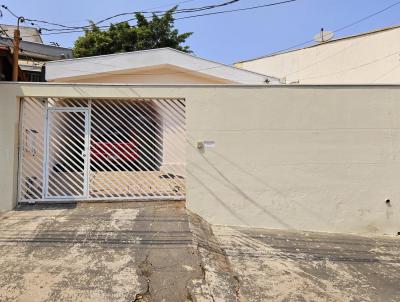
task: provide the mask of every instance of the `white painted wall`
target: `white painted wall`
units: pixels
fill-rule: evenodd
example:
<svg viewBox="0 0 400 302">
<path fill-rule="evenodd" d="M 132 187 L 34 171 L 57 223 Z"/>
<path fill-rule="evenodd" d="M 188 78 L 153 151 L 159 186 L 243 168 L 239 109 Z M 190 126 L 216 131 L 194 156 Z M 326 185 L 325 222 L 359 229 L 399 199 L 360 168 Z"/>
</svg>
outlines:
<svg viewBox="0 0 400 302">
<path fill-rule="evenodd" d="M 352 38 L 335 41 L 314 47 L 307 48 L 263 58 L 251 60 L 245 62 L 234 64 L 238 67 L 248 70 L 269 75 L 285 80 L 287 84 L 293 83 L 306 84 L 400 84 L 400 27 L 386 30 L 373 33 Z"/>
<path fill-rule="evenodd" d="M 271 84 L 279 84 L 277 79 L 231 66 L 215 62 L 205 59 L 170 48 L 154 49 L 89 57 L 48 62 L 46 64 L 46 80 L 53 82 L 88 82 L 93 83 L 92 79 L 102 77 L 101 82 L 106 83 L 165 84 L 163 83 L 178 84 L 210 84 L 225 83 L 236 84 L 265 85 L 267 80 Z M 173 72 L 164 71 L 160 73 L 155 70 L 159 68 L 164 69 L 173 69 Z"/>
<path fill-rule="evenodd" d="M 250 89 L 235 89 L 207 93 L 201 101 L 189 103 L 189 132 L 192 138 L 214 139 L 218 147 L 208 150 L 200 159 L 194 149 L 189 158 L 191 180 L 189 190 L 189 207 L 213 223 L 276 228 L 309 230 L 335 232 L 382 233 L 396 234 L 400 227 L 400 166 L 399 162 L 400 142 L 400 97 L 399 90 L 366 88 L 319 88 L 268 89 L 264 90 Z M 392 199 L 392 207 L 385 206 L 385 199 Z"/>
<path fill-rule="evenodd" d="M 55 79 L 53 82 L 72 83 L 114 83 L 137 84 L 230 84 L 234 83 L 232 82 L 218 78 L 203 75 L 168 66 L 161 66 L 163 67 L 151 68 L 147 68 L 136 70 L 126 70 L 122 72 L 115 72 L 95 74 L 88 75 L 68 78 Z"/>
<path fill-rule="evenodd" d="M 16 204 L 17 194 L 17 177 L 18 157 L 17 153 L 19 137 L 18 133 L 19 123 L 19 101 L 16 96 L 16 91 L 14 88 L 6 94 L 4 87 L 0 83 L 0 212 L 4 211 L 8 211 L 14 208 Z"/>
<path fill-rule="evenodd" d="M 170 86 L 141 86 L 18 84 L 0 84 L 2 107 L 16 112 L 15 103 L 16 96 L 121 97 L 180 97 L 186 99 L 188 139 L 187 150 L 187 176 L 188 208 L 202 216 L 212 223 L 274 228 L 353 233 L 395 234 L 400 230 L 400 86 L 382 86 L 378 87 L 358 86 L 339 87 L 331 86 L 283 86 L 279 87 L 209 86 L 200 87 Z M 0 182 L 7 193 L 0 201 L 1 208 L 8 209 L 13 205 L 16 186 L 13 181 L 16 172 L 14 168 L 17 158 L 15 153 L 0 153 Z M 2 132 L 0 145 L 9 151 L 15 149 L 16 119 L 8 116 L 0 120 L 0 129 L 13 130 Z M 215 140 L 216 146 L 201 153 L 196 147 L 197 142 L 204 139 Z M 392 200 L 390 206 L 384 202 L 388 199 Z"/>
</svg>

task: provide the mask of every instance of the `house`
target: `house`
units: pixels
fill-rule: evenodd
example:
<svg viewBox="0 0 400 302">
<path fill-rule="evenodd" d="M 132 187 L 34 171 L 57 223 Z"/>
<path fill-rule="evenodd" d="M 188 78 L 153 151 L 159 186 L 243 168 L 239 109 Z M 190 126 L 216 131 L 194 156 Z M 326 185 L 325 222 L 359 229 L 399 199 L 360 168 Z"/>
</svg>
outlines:
<svg viewBox="0 0 400 302">
<path fill-rule="evenodd" d="M 400 86 L 336 85 L 317 86 L 301 85 L 142 84 L 66 83 L 2 83 L 0 87 L 0 193 L 0 210 L 10 210 L 18 204 L 29 203 L 52 203 L 84 201 L 115 201 L 186 200 L 187 208 L 214 224 L 262 227 L 277 229 L 349 233 L 395 234 L 399 232 L 400 210 Z"/>
<path fill-rule="evenodd" d="M 57 46 L 44 44 L 39 31 L 35 28 L 30 27 L 20 26 L 21 37 L 19 59 L 19 65 L 27 81 L 37 82 L 44 81 L 44 76 L 42 73 L 42 68 L 45 62 L 53 60 L 72 58 L 72 50 L 70 49 Z M 11 25 L 0 24 L 1 31 L 0 32 L 0 44 L 10 47 L 11 50 L 13 46 L 12 36 L 13 38 L 13 33 L 16 27 Z"/>
<path fill-rule="evenodd" d="M 300 49 L 277 53 L 236 63 L 235 66 L 248 70 L 277 77 L 282 83 L 293 84 L 400 84 L 400 26 L 393 26 L 355 35 L 331 40 Z"/>
<path fill-rule="evenodd" d="M 0 45 L 0 81 L 12 81 L 12 61 L 12 53 L 9 47 L 4 45 Z M 21 81 L 25 81 L 27 80 L 23 73 L 19 69 L 19 80 Z"/>
<path fill-rule="evenodd" d="M 50 82 L 81 83 L 110 83 L 151 84 L 255 84 L 260 85 L 275 84 L 279 84 L 278 79 L 269 76 L 204 59 L 199 57 L 170 48 L 163 48 L 98 56 L 46 62 L 46 80 Z"/>
<path fill-rule="evenodd" d="M 42 41 L 41 33 L 37 28 L 25 26 L 19 26 L 19 28 L 21 36 L 22 41 L 23 41 L 40 44 L 44 44 L 43 39 Z M 14 32 L 17 28 L 18 27 L 14 25 L 4 24 L 0 24 L 2 31 L 1 33 L 0 31 L 0 37 L 4 38 L 9 37 L 13 37 Z"/>
</svg>

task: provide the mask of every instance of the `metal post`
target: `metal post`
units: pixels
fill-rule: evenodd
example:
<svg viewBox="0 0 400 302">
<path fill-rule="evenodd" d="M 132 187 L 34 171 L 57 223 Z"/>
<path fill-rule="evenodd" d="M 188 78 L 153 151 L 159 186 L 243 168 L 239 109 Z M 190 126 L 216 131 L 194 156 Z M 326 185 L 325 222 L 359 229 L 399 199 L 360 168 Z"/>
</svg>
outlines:
<svg viewBox="0 0 400 302">
<path fill-rule="evenodd" d="M 12 81 L 18 81 L 19 67 L 19 54 L 20 38 L 20 34 L 19 25 L 18 28 L 14 30 L 13 50 L 13 64 Z"/>
<path fill-rule="evenodd" d="M 12 80 L 14 81 L 18 81 L 19 69 L 19 60 L 20 42 L 21 38 L 20 33 L 20 23 L 22 23 L 25 21 L 24 17 L 18 17 L 17 23 L 17 27 L 14 31 L 13 48 L 13 67 Z"/>
</svg>

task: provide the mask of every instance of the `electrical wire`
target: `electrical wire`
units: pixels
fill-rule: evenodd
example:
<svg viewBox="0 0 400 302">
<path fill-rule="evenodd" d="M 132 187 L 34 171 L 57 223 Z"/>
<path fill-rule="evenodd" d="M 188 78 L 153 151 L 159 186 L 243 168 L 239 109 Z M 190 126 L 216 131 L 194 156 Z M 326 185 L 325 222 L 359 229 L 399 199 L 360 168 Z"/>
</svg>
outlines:
<svg viewBox="0 0 400 302">
<path fill-rule="evenodd" d="M 78 29 L 90 29 L 91 25 L 81 26 L 70 26 L 58 23 L 50 22 L 45 20 L 33 19 L 29 18 L 25 18 L 24 17 L 25 21 L 31 22 L 32 25 L 38 25 L 38 23 L 56 26 L 61 28 L 55 28 L 51 29 L 47 28 L 42 28 L 43 30 L 50 31 L 55 31 L 65 29 L 77 30 Z M 242 0 L 230 0 L 222 3 L 193 8 L 177 9 L 172 13 L 174 14 L 189 13 L 203 11 L 227 6 L 238 2 Z M 116 14 L 93 23 L 96 25 L 98 25 L 107 21 L 120 17 L 128 15 L 133 15 L 138 13 L 145 14 L 164 14 L 169 11 L 135 11 L 131 12 L 128 12 Z M 3 5 L 1 6 L 15 17 L 17 18 L 17 15 L 12 12 L 7 6 Z"/>
<path fill-rule="evenodd" d="M 387 11 L 396 6 L 400 5 L 400 1 L 397 1 L 397 2 L 378 11 L 369 15 L 354 22 L 342 27 L 335 30 L 334 33 L 337 33 L 353 26 L 363 22 L 380 14 Z"/>
<path fill-rule="evenodd" d="M 400 50 L 382 57 L 367 62 L 350 68 L 342 70 L 324 74 L 322 75 L 312 76 L 300 79 L 303 80 L 307 80 L 311 79 L 322 78 L 334 75 L 336 75 L 359 69 L 360 68 L 371 65 L 386 59 L 400 54 Z"/>
<path fill-rule="evenodd" d="M 7 36 L 7 37 L 11 39 L 11 38 L 7 32 L 7 30 L 5 30 L 0 24 L 0 30 L 1 30 L 0 34 L 2 33 Z M 0 18 L 3 17 L 3 13 L 0 9 Z"/>
<path fill-rule="evenodd" d="M 277 2 L 268 4 L 255 6 L 251 7 L 235 9 L 231 10 L 227 10 L 202 14 L 195 15 L 177 18 L 174 20 L 180 20 L 193 18 L 198 17 L 214 15 L 228 13 L 243 11 L 252 10 L 256 9 L 261 8 L 267 7 L 280 5 L 289 3 L 298 1 L 296 0 L 287 0 L 285 1 Z"/>
<path fill-rule="evenodd" d="M 28 53 L 33 54 L 44 56 L 45 56 L 45 54 L 28 50 L 24 49 L 20 47 L 19 50 L 22 54 L 23 52 L 26 57 Z M 0 44 L 9 47 L 11 49 L 15 48 L 14 47 L 12 42 L 13 40 L 12 38 L 8 38 L 11 40 L 11 43 L 9 44 L 5 42 L 4 43 L 4 38 L 2 41 L 0 38 Z M 60 57 L 58 56 L 49 56 L 57 59 Z"/>
<path fill-rule="evenodd" d="M 25 21 L 30 21 L 32 26 L 39 25 L 34 23 L 35 22 L 41 22 L 45 24 L 53 25 L 63 27 L 63 29 L 51 29 L 41 28 L 41 29 L 49 31 L 57 31 L 56 33 L 42 34 L 40 29 L 40 34 L 21 36 L 21 38 L 36 36 L 47 35 L 58 34 L 71 33 L 75 33 L 84 31 L 86 29 L 90 29 L 90 25 L 81 27 L 71 26 L 66 26 L 62 24 L 54 23 L 43 20 L 38 20 L 26 18 Z M 223 6 L 237 2 L 241 0 L 231 0 L 229 1 L 221 4 L 210 6 L 191 9 L 189 10 L 209 9 L 213 7 Z M 6 10 L 13 16 L 17 19 L 18 17 L 9 7 L 5 5 L 1 5 L 2 8 Z M 187 1 L 182 1 L 175 4 L 180 4 L 195 1 L 193 0 L 185 0 Z M 127 22 L 125 21 L 121 22 L 118 23 L 120 23 Z M 163 7 L 165 6 L 161 6 L 159 7 Z"/>
<path fill-rule="evenodd" d="M 175 6 L 182 4 L 184 4 L 189 2 L 198 1 L 196 0 L 185 0 L 187 1 L 182 1 L 180 2 L 167 4 L 159 6 L 146 9 L 147 10 L 162 8 L 166 7 Z"/>
<path fill-rule="evenodd" d="M 179 9 L 173 12 L 174 16 L 176 14 L 185 13 L 189 13 L 207 10 L 218 8 L 226 6 L 231 5 L 240 1 L 242 0 L 231 0 L 220 4 L 212 5 L 205 6 L 197 8 Z M 95 23 L 97 25 L 115 18 L 127 15 L 133 15 L 137 13 L 138 12 L 129 12 L 127 13 L 123 13 L 112 16 L 101 20 Z M 138 13 L 147 14 L 164 14 L 168 12 L 169 11 L 156 11 L 154 12 L 140 12 Z"/>
<path fill-rule="evenodd" d="M 178 5 L 187 3 L 195 1 L 199 1 L 197 0 L 188 0 L 179 2 L 175 3 L 172 3 L 155 7 L 145 9 L 145 10 L 149 10 L 161 8 L 173 6 L 177 6 Z M 71 28 L 71 33 L 82 32 L 82 30 L 72 30 Z M 61 29 L 57 29 L 60 31 L 60 34 L 66 33 Z M 46 35 L 50 35 L 57 34 L 59 33 L 50 33 Z M 88 20 L 81 20 L 82 22 Z M 38 24 L 32 24 L 34 26 Z M 40 36 L 38 35 L 33 35 L 36 36 Z M 27 37 L 29 36 L 25 36 L 23 37 Z M 68 33 L 68 32 L 69 31 L 65 32 Z M 42 34 L 45 35 L 47 34 Z M 129 21 L 131 21 L 130 19 Z M 77 20 L 76 22 L 78 22 Z M 123 23 L 122 21 L 121 23 Z M 118 24 L 117 22 L 116 24 Z M 1 10 L 0 12 L 1 13 Z M 1 18 L 1 15 L 0 16 Z"/>
<path fill-rule="evenodd" d="M 390 69 L 386 72 L 382 74 L 378 77 L 371 82 L 373 83 L 378 83 L 378 81 L 392 73 L 396 70 L 400 68 L 400 63 L 398 63 L 398 64 L 394 66 L 394 67 Z"/>
<path fill-rule="evenodd" d="M 5 5 L 1 5 L 2 8 L 6 10 L 13 16 L 18 19 L 20 17 L 16 15 L 12 10 L 8 8 L 9 7 Z"/>
<path fill-rule="evenodd" d="M 7 30 L 6 30 L 0 25 L 1 32 L 3 32 L 8 38 L 12 39 L 8 33 L 7 34 Z"/>
<path fill-rule="evenodd" d="M 146 10 L 152 10 L 167 7 L 179 6 L 179 5 L 191 2 L 197 1 L 199 0 L 185 0 L 187 1 L 183 1 L 172 3 L 167 4 L 154 7 L 143 9 Z M 68 23 L 83 22 L 87 22 L 87 19 L 83 20 L 76 21 L 66 22 Z M 1 14 L 0 15 L 1 18 Z M 1 13 L 1 10 L 0 12 Z"/>
<path fill-rule="evenodd" d="M 134 76 L 138 75 L 143 76 L 166 75 L 188 74 L 187 73 L 192 71 L 197 72 L 222 68 L 229 68 L 237 70 L 243 71 L 243 70 L 234 66 L 228 65 L 222 63 L 216 62 L 209 60 L 205 60 L 217 65 L 215 66 L 202 68 L 198 69 L 194 69 L 178 71 L 162 73 L 156 72 L 158 73 L 133 73 L 135 74 L 129 73 L 121 73 L 115 70 L 118 70 L 122 67 L 112 64 L 103 63 L 97 62 L 90 62 L 90 60 L 85 63 L 90 64 L 96 66 L 100 65 L 102 66 L 114 68 L 114 71 L 109 71 L 99 72 L 99 74 L 104 75 L 111 75 Z M 62 67 L 71 71 L 86 72 L 93 72 L 87 69 L 87 70 L 71 68 L 69 64 L 66 66 Z M 192 57 L 197 58 L 196 56 L 189 54 L 185 54 Z M 75 60 L 73 59 L 67 59 L 65 60 L 60 60 L 62 61 Z M 266 75 L 261 75 L 268 79 L 269 77 Z M 254 73 L 255 72 L 249 71 L 244 72 Z M 90 59 L 90 57 L 83 59 Z"/>
<path fill-rule="evenodd" d="M 356 21 L 335 30 L 334 32 L 337 33 L 351 27 L 371 18 L 384 12 L 400 4 L 400 1 L 397 2 L 376 12 L 360 19 Z M 338 51 L 323 59 L 319 60 L 291 73 L 285 75 L 285 78 L 294 74 L 298 74 L 303 71 L 308 69 L 320 63 L 328 60 L 343 52 L 361 42 L 360 40 L 357 44 L 352 44 Z"/>
<path fill-rule="evenodd" d="M 243 11 L 251 10 L 274 6 L 281 5 L 293 2 L 295 2 L 298 0 L 285 0 L 287 1 L 283 1 L 271 3 L 268 4 L 249 7 L 236 9 L 232 10 L 227 10 L 216 12 L 211 13 L 194 15 L 190 16 L 176 18 L 175 20 L 180 20 L 192 18 L 202 17 L 212 15 L 229 13 Z M 71 29 L 59 30 L 54 32 L 46 33 L 41 34 L 43 35 L 50 35 L 67 34 L 72 33 L 83 32 L 86 28 L 85 29 L 81 28 L 82 29 L 74 29 L 76 30 Z M 113 24 L 113 25 L 117 25 L 123 23 L 135 20 L 135 18 L 130 19 Z M 105 29 L 110 28 L 111 24 L 106 26 L 98 26 L 99 29 Z M 30 36 L 23 36 L 26 37 L 32 37 Z"/>
<path fill-rule="evenodd" d="M 307 65 L 302 68 L 290 73 L 286 74 L 285 77 L 291 76 L 291 75 L 295 74 L 299 74 L 299 73 L 309 69 L 323 62 L 327 61 L 336 56 L 340 54 L 357 45 L 358 45 L 364 41 L 363 39 L 362 39 L 355 43 L 353 43 L 326 57 L 319 60 L 317 60 L 312 63 Z M 319 55 L 320 55 L 326 52 L 321 52 L 323 53 L 319 53 Z"/>
<path fill-rule="evenodd" d="M 400 1 L 397 1 L 397 2 L 369 15 L 344 26 L 337 29 L 333 31 L 333 33 L 337 33 L 349 28 L 353 26 L 361 23 L 380 14 L 389 10 L 396 6 L 400 5 Z M 255 59 L 259 59 L 279 54 L 283 53 L 314 42 L 314 40 L 309 40 L 304 42 L 296 44 L 291 46 L 271 53 Z"/>
</svg>

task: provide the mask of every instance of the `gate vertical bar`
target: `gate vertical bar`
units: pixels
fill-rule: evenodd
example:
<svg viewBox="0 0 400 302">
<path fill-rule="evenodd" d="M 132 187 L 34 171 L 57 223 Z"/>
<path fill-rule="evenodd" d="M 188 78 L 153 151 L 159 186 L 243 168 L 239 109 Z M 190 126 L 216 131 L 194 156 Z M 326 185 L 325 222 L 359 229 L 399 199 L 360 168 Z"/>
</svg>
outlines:
<svg viewBox="0 0 400 302">
<path fill-rule="evenodd" d="M 22 174 L 23 176 L 22 169 L 23 153 L 24 145 L 24 141 L 22 131 L 23 133 L 23 116 L 25 104 L 25 102 L 23 98 L 21 98 L 20 101 L 19 123 L 19 128 L 18 155 L 18 178 L 17 191 L 18 189 L 17 196 L 17 201 L 18 203 L 21 199 L 22 189 Z"/>
<path fill-rule="evenodd" d="M 48 126 L 48 99 L 46 98 L 44 106 L 45 115 L 44 124 L 44 142 L 43 148 L 44 152 L 43 167 L 43 171 L 42 192 L 42 199 L 46 199 L 45 198 L 47 194 L 47 181 L 48 177 L 47 177 L 48 157 L 48 137 L 49 131 Z"/>
<path fill-rule="evenodd" d="M 90 175 L 91 171 L 90 167 L 91 155 L 91 107 L 92 101 L 88 99 L 88 108 L 86 111 L 85 133 L 85 149 L 86 154 L 85 163 L 85 169 L 86 173 L 85 178 L 85 183 L 84 192 L 85 198 L 89 198 L 90 196 Z"/>
<path fill-rule="evenodd" d="M 51 201 L 102 200 L 184 200 L 186 196 L 185 150 L 186 140 L 186 119 L 185 100 L 178 98 L 125 98 L 117 99 L 97 98 L 70 98 L 26 97 L 21 100 L 21 127 L 19 149 L 18 199 L 24 202 Z M 38 155 L 32 159 L 30 153 L 31 147 L 30 130 L 40 130 L 38 138 L 40 146 Z M 35 183 L 34 190 L 30 185 L 32 178 Z"/>
</svg>

